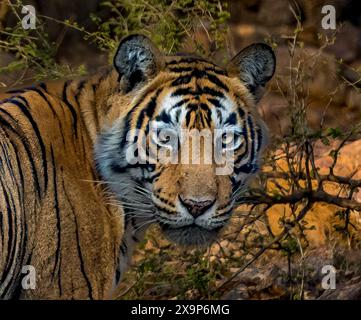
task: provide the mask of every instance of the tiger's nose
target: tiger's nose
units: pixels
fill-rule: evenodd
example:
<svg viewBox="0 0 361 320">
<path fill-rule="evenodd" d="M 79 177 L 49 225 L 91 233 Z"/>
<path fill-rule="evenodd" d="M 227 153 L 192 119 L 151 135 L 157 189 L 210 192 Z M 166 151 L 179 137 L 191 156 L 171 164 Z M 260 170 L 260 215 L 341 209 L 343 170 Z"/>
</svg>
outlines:
<svg viewBox="0 0 361 320">
<path fill-rule="evenodd" d="M 194 218 L 196 218 L 200 216 L 205 213 L 208 209 L 212 207 L 215 202 L 216 199 L 210 200 L 205 200 L 199 201 L 201 200 L 190 199 L 179 197 L 181 202 L 183 205 Z"/>
</svg>

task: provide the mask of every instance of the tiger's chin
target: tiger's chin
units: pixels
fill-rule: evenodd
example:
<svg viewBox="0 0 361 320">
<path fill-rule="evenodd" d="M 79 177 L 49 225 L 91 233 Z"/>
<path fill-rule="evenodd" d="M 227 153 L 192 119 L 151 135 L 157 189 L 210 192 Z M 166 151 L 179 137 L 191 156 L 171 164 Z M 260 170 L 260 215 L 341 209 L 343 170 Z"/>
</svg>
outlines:
<svg viewBox="0 0 361 320">
<path fill-rule="evenodd" d="M 196 225 L 192 225 L 176 228 L 163 224 L 161 227 L 164 234 L 169 240 L 182 246 L 203 247 L 207 246 L 216 240 L 219 232 L 222 227 L 211 230 L 206 229 Z"/>
</svg>

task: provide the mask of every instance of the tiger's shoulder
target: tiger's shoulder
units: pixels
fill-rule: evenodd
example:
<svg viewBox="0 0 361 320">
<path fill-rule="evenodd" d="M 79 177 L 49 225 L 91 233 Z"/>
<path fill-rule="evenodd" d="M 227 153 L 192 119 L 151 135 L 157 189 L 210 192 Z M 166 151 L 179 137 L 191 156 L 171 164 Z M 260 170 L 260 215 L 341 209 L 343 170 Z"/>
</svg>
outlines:
<svg viewBox="0 0 361 320">
<path fill-rule="evenodd" d="M 0 104 L 5 100 L 21 94 L 28 93 L 39 94 L 39 90 L 46 94 L 51 95 L 55 98 L 64 99 L 67 93 L 66 89 L 72 89 L 70 93 L 77 94 L 77 90 L 86 90 L 84 91 L 96 90 L 101 83 L 104 86 L 103 80 L 107 82 L 107 87 L 114 86 L 115 74 L 110 67 L 104 69 L 87 75 L 61 79 L 52 79 L 41 81 L 42 82 L 37 81 L 33 83 L 29 83 L 18 86 L 6 87 L 0 88 Z"/>
</svg>

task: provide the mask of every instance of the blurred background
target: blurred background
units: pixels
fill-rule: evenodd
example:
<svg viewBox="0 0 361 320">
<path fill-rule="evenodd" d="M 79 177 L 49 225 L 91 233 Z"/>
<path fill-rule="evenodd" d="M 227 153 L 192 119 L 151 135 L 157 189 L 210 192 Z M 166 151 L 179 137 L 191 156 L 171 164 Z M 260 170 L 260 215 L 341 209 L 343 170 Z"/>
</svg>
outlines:
<svg viewBox="0 0 361 320">
<path fill-rule="evenodd" d="M 242 48 L 255 42 L 266 42 L 274 48 L 277 58 L 276 73 L 258 107 L 259 112 L 269 127 L 272 143 L 264 167 L 270 171 L 294 174 L 287 180 L 260 180 L 262 188 L 272 195 L 285 196 L 303 188 L 296 180 L 293 168 L 303 161 L 288 146 L 301 146 L 307 140 L 312 142 L 312 157 L 316 163 L 314 170 L 326 174 L 333 162 L 332 151 L 347 137 L 333 171 L 349 179 L 361 179 L 361 147 L 359 125 L 361 118 L 361 2 L 357 0 L 299 0 L 295 1 L 281 0 L 148 0 L 76 0 L 72 1 L 52 0 L 36 0 L 16 1 L 0 0 L 0 90 L 32 83 L 40 80 L 76 77 L 92 73 L 110 64 L 118 43 L 123 36 L 136 32 L 148 35 L 165 53 L 196 52 L 223 66 Z M 276 241 L 287 219 L 298 212 L 297 204 L 284 204 L 270 205 L 256 210 L 240 206 L 231 225 L 217 243 L 208 248 L 183 250 L 178 248 L 159 236 L 157 228 L 152 229 L 136 253 L 134 267 L 128 273 L 119 293 L 119 298 L 176 299 L 223 298 L 236 299 L 348 299 L 361 298 L 361 283 L 360 222 L 359 211 L 341 207 L 322 200 L 313 206 L 302 221 L 293 220 L 292 230 Z M 334 265 L 338 271 L 340 286 L 330 293 L 321 286 L 321 267 L 328 264 Z M 341 195 L 361 203 L 361 194 L 356 187 L 334 182 L 326 190 L 334 197 Z M 22 25 L 22 5 L 33 5 L 36 10 L 36 29 L 24 30 Z M 323 29 L 322 24 L 324 5 L 333 5 L 336 15 L 336 29 Z M 286 160 L 294 157 L 295 163 L 283 162 L 279 154 L 286 154 Z"/>
</svg>

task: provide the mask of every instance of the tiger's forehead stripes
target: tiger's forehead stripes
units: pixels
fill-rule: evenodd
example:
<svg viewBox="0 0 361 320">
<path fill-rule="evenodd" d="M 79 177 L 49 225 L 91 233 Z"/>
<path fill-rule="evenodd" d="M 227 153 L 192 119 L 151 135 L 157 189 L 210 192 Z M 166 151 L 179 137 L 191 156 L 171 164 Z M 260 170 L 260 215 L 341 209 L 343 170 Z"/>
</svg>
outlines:
<svg viewBox="0 0 361 320">
<path fill-rule="evenodd" d="M 142 99 L 136 99 L 141 102 L 135 104 L 127 116 L 128 120 L 130 120 L 132 125 L 139 129 L 145 129 L 143 124 L 147 121 L 162 113 L 162 110 L 169 105 L 173 108 L 184 106 L 188 100 L 196 98 L 197 100 L 202 94 L 206 94 L 218 97 L 224 97 L 223 93 L 217 91 L 217 90 L 207 86 L 208 82 L 203 89 L 204 84 L 199 82 L 198 79 L 207 78 L 212 80 L 214 86 L 217 86 L 217 81 L 211 75 L 207 75 L 207 73 L 201 72 L 197 69 L 193 69 L 190 74 L 180 78 L 178 74 L 171 77 L 161 76 L 164 83 L 155 90 L 156 87 L 153 83 L 142 95 Z M 174 83 L 178 81 L 176 92 L 173 91 L 172 95 L 169 97 L 169 91 L 174 87 Z M 184 88 L 183 84 L 191 85 L 191 90 Z M 173 97 L 178 102 L 174 103 L 170 103 Z M 191 96 L 188 98 L 183 96 L 189 92 Z M 205 104 L 201 107 L 205 110 Z M 181 90 L 185 90 L 183 95 Z M 160 84 L 159 80 L 155 83 Z M 169 103 L 163 103 L 168 101 Z"/>
<path fill-rule="evenodd" d="M 201 58 L 197 57 L 178 57 L 167 57 L 168 61 L 166 63 L 166 67 L 169 71 L 177 73 L 188 72 L 193 70 L 196 68 L 206 71 L 210 71 L 219 75 L 228 75 L 224 70 L 213 63 L 207 61 Z"/>
<path fill-rule="evenodd" d="M 253 107 L 253 101 L 247 90 L 237 79 L 229 78 L 225 72 L 217 66 L 202 59 L 181 57 L 167 62 L 165 69 L 134 99 L 135 103 L 126 117 L 126 133 L 131 128 L 140 129 L 146 136 L 149 132 L 149 120 L 155 120 L 170 126 L 192 129 L 219 128 L 226 126 L 234 126 L 238 123 L 241 127 L 248 126 L 244 118 Z"/>
</svg>

